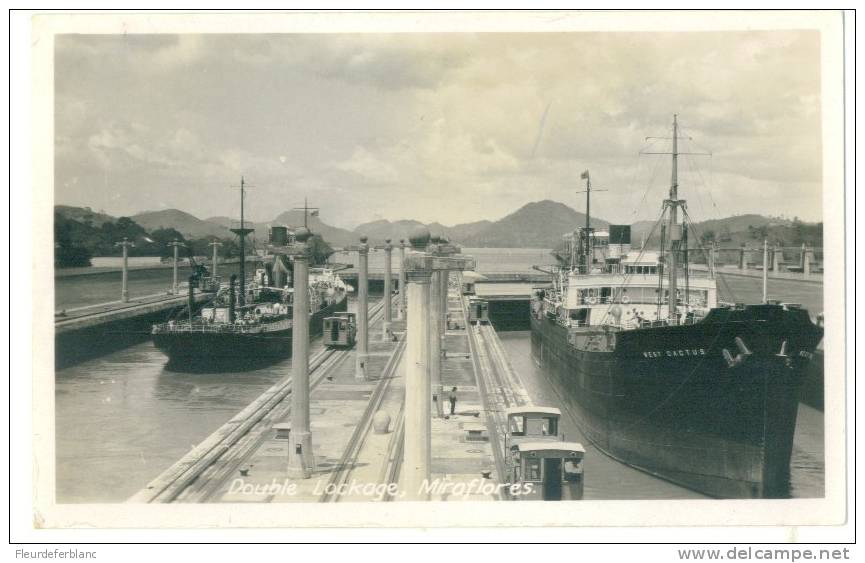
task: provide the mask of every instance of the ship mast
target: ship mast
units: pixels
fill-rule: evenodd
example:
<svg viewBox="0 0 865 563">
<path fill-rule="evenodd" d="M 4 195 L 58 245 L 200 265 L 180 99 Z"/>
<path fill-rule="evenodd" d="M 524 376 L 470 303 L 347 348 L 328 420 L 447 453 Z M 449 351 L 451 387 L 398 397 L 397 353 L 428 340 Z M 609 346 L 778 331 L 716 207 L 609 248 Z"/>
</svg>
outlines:
<svg viewBox="0 0 865 563">
<path fill-rule="evenodd" d="M 678 157 L 678 134 L 677 115 L 673 115 L 672 154 L 672 167 L 670 197 L 667 203 L 669 210 L 669 220 L 668 233 L 670 241 L 670 262 L 668 272 L 668 291 L 669 295 L 668 304 L 668 320 L 675 323 L 678 319 L 677 312 L 677 254 L 681 237 L 681 232 L 678 225 L 678 185 L 677 171 Z"/>
<path fill-rule="evenodd" d="M 239 302 L 240 306 L 245 305 L 245 283 L 246 279 L 245 272 L 245 237 L 254 230 L 245 228 L 244 215 L 244 205 L 245 183 L 244 177 L 242 175 L 240 186 L 240 228 L 231 229 L 231 231 L 239 236 L 240 256 L 240 262 L 239 273 L 240 273 Z"/>
<path fill-rule="evenodd" d="M 590 194 L 594 191 L 604 192 L 602 191 L 609 191 L 605 189 L 592 189 L 589 170 L 586 170 L 580 174 L 580 178 L 586 180 L 586 190 L 576 192 L 577 194 L 585 192 L 586 196 L 586 221 L 584 233 L 585 233 L 585 251 L 583 258 L 586 268 L 585 272 L 586 274 L 590 273 L 592 259 L 590 216 Z"/>
<path fill-rule="evenodd" d="M 305 196 L 304 201 L 304 207 L 296 207 L 292 209 L 297 210 L 304 210 L 304 228 L 308 228 L 308 216 L 317 216 L 319 209 L 318 207 L 308 207 L 308 200 Z"/>
<path fill-rule="evenodd" d="M 677 294 L 677 254 L 681 246 L 683 226 L 678 224 L 678 207 L 684 207 L 685 201 L 678 199 L 678 156 L 683 155 L 711 156 L 711 153 L 695 152 L 680 153 L 678 149 L 679 129 L 677 118 L 677 113 L 673 115 L 672 152 L 641 152 L 641 154 L 672 155 L 672 164 L 671 185 L 668 199 L 664 201 L 665 208 L 669 209 L 667 236 L 670 242 L 670 253 L 668 275 L 668 289 L 669 293 L 668 306 L 668 321 L 677 322 L 677 307 L 678 303 Z M 647 137 L 646 139 L 658 139 L 658 137 Z M 686 140 L 691 137 L 681 137 Z M 665 245 L 662 245 L 662 253 Z"/>
</svg>

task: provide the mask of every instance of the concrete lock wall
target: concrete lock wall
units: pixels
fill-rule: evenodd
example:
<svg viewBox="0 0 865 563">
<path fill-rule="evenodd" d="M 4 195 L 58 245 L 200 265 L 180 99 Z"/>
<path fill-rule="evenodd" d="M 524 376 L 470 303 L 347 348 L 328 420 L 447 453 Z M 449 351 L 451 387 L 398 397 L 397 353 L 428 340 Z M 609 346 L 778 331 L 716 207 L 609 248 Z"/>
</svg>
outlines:
<svg viewBox="0 0 865 563">
<path fill-rule="evenodd" d="M 497 331 L 522 331 L 530 329 L 530 306 L 528 298 L 525 299 L 515 300 L 490 301 L 488 305 L 488 313 L 490 322 Z"/>
</svg>

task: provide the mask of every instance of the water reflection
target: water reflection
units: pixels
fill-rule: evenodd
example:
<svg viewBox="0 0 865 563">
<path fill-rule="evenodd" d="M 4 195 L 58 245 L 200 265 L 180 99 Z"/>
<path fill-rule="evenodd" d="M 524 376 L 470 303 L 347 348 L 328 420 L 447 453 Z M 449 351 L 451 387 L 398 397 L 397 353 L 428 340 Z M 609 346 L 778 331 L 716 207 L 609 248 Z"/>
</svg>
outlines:
<svg viewBox="0 0 865 563">
<path fill-rule="evenodd" d="M 287 359 L 257 370 L 243 372 L 179 373 L 167 369 L 165 356 L 147 342 L 58 371 L 55 378 L 57 469 L 57 502 L 121 502 L 133 494 L 275 383 L 290 374 L 291 360 Z"/>
</svg>

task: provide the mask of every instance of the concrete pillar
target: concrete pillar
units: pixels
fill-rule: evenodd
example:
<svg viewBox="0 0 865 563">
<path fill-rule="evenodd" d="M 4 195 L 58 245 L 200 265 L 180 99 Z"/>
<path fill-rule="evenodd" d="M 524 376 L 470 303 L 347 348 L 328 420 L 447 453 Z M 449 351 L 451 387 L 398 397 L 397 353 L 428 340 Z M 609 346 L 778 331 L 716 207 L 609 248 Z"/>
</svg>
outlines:
<svg viewBox="0 0 865 563">
<path fill-rule="evenodd" d="M 369 248 L 366 236 L 361 236 L 358 251 L 359 256 L 358 299 L 358 324 L 355 379 L 366 380 L 369 345 L 368 332 L 368 258 Z"/>
<path fill-rule="evenodd" d="M 406 245 L 404 239 L 400 239 L 400 259 L 399 282 L 398 316 L 399 320 L 404 320 L 406 313 L 406 305 L 407 293 L 406 282 L 405 259 L 405 251 Z"/>
<path fill-rule="evenodd" d="M 128 248 L 135 245 L 125 237 L 122 242 L 115 243 L 115 246 L 122 246 L 122 269 L 121 292 L 121 302 L 129 302 L 128 283 Z"/>
<path fill-rule="evenodd" d="M 308 292 L 309 274 L 308 258 L 304 252 L 295 256 L 294 269 L 294 287 L 292 353 L 292 399 L 291 428 L 289 440 L 289 458 L 288 473 L 291 478 L 309 478 L 314 470 L 315 466 L 310 425 L 309 352 L 309 296 Z M 305 233 L 300 233 L 297 240 L 303 244 L 308 238 Z M 300 236 L 306 237 L 301 241 Z"/>
<path fill-rule="evenodd" d="M 448 308 L 448 283 L 450 271 L 444 270 L 440 272 L 441 291 L 440 292 L 440 321 L 439 325 L 440 349 L 442 359 L 447 357 L 446 335 Z"/>
<path fill-rule="evenodd" d="M 391 274 L 392 276 L 391 259 L 392 247 L 390 239 L 386 239 L 384 249 L 385 254 L 384 259 L 384 301 L 383 310 L 384 314 L 382 336 L 382 340 L 386 342 L 390 340 L 390 336 L 392 323 L 392 299 Z"/>
<path fill-rule="evenodd" d="M 177 296 L 178 290 L 178 272 L 179 250 L 180 244 L 176 238 L 172 243 L 168 244 L 173 247 L 173 274 L 172 293 Z"/>
<path fill-rule="evenodd" d="M 777 274 L 780 270 L 780 263 L 783 256 L 782 248 L 776 246 L 773 251 L 772 256 L 772 270 Z"/>
<path fill-rule="evenodd" d="M 218 252 L 218 247 L 222 245 L 222 243 L 218 241 L 214 241 L 208 244 L 213 247 L 212 266 L 212 276 L 217 276 Z"/>
<path fill-rule="evenodd" d="M 743 270 L 745 269 L 745 249 L 743 246 L 739 251 L 739 258 L 738 269 Z"/>
<path fill-rule="evenodd" d="M 768 271 L 769 267 L 768 254 L 768 241 L 764 239 L 763 251 L 762 284 L 762 303 L 768 303 Z"/>
<path fill-rule="evenodd" d="M 803 273 L 806 278 L 810 277 L 811 271 L 811 251 L 804 247 L 803 248 Z"/>
<path fill-rule="evenodd" d="M 432 400 L 435 407 L 435 416 L 440 418 L 444 416 L 442 401 L 441 356 L 441 342 L 440 329 L 441 321 L 441 278 L 442 272 L 436 271 L 430 275 L 429 306 L 429 345 L 428 349 L 430 378 L 431 380 Z"/>
<path fill-rule="evenodd" d="M 405 403 L 404 472 L 405 495 L 407 500 L 428 500 L 429 496 L 421 490 L 425 480 L 430 480 L 431 456 L 430 378 L 427 361 L 428 355 L 429 337 L 430 274 L 426 272 L 412 272 L 407 281 L 407 350 Z"/>
<path fill-rule="evenodd" d="M 805 244 L 803 243 L 801 247 L 800 256 L 800 261 L 799 265 L 803 270 L 804 271 L 805 264 L 805 260 L 806 248 Z"/>
<path fill-rule="evenodd" d="M 122 278 L 121 299 L 124 303 L 129 301 L 128 284 L 128 247 L 124 243 L 123 248 L 122 271 Z"/>
<path fill-rule="evenodd" d="M 710 275 L 713 279 L 715 276 L 716 255 L 717 249 L 716 244 L 712 241 L 709 251 L 709 264 L 708 264 Z"/>
</svg>

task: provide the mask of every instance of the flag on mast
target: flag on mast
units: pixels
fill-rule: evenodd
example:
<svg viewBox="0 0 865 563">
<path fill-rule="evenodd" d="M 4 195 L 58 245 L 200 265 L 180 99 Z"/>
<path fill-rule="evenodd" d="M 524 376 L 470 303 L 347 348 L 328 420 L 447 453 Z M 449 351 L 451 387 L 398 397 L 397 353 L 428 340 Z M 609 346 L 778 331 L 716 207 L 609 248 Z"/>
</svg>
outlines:
<svg viewBox="0 0 865 563">
<path fill-rule="evenodd" d="M 583 179 L 588 179 L 589 177 L 589 172 L 588 170 L 584 170 L 586 171 L 582 172 L 580 178 Z"/>
</svg>

